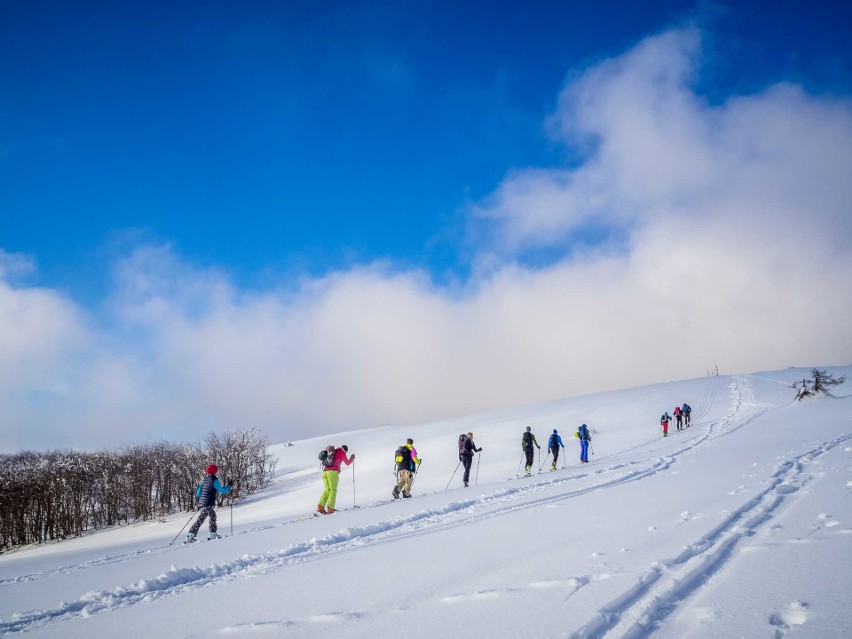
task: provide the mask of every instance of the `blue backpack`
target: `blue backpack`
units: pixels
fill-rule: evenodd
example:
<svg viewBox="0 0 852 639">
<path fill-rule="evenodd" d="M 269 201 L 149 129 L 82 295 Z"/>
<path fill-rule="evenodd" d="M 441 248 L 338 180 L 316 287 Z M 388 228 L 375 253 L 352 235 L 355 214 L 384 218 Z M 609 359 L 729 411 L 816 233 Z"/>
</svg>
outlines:
<svg viewBox="0 0 852 639">
<path fill-rule="evenodd" d="M 579 436 L 581 440 L 590 440 L 590 439 L 587 426 L 584 424 L 579 427 L 578 432 Z"/>
</svg>

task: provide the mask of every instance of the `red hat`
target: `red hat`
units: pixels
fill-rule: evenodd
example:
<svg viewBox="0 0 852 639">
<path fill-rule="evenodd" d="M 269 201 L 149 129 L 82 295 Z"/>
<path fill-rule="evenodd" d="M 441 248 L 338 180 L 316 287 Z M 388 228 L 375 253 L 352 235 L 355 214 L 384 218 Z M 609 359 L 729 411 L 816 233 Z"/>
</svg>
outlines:
<svg viewBox="0 0 852 639">
<path fill-rule="evenodd" d="M 207 474 L 215 475 L 218 471 L 218 467 L 216 465 L 212 464 L 207 466 L 206 470 Z"/>
</svg>

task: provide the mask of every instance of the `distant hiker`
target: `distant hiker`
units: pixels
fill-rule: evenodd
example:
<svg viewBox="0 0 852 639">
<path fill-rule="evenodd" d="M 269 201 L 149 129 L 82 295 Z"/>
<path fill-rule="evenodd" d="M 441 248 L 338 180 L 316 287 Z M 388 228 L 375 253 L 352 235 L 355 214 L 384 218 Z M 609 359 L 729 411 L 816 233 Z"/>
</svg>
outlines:
<svg viewBox="0 0 852 639">
<path fill-rule="evenodd" d="M 684 403 L 681 409 L 683 413 L 686 427 L 689 427 L 691 423 L 691 407 L 686 403 Z"/>
<path fill-rule="evenodd" d="M 217 494 L 226 494 L 231 491 L 233 482 L 229 480 L 225 486 L 221 485 L 217 476 L 218 466 L 211 464 L 206 467 L 206 475 L 197 488 L 196 494 L 201 511 L 197 519 L 188 532 L 186 538 L 186 542 L 194 542 L 197 534 L 205 519 L 209 517 L 209 532 L 208 539 L 216 539 L 221 537 L 217 534 L 217 522 L 215 508 Z"/>
<path fill-rule="evenodd" d="M 459 458 L 464 467 L 463 482 L 465 487 L 469 487 L 469 477 L 474 453 L 482 452 L 482 448 L 477 448 L 473 440 L 473 433 L 469 432 L 465 435 L 460 435 L 459 440 Z"/>
<path fill-rule="evenodd" d="M 339 480 L 339 475 L 341 468 L 341 464 L 350 465 L 355 459 L 355 455 L 347 456 L 348 450 L 348 446 L 344 445 L 338 448 L 331 446 L 326 447 L 324 456 L 320 452 L 320 459 L 323 465 L 323 480 L 324 490 L 320 498 L 317 508 L 317 513 L 327 514 L 331 514 L 335 512 L 336 498 Z"/>
<path fill-rule="evenodd" d="M 661 424 L 663 432 L 664 437 L 667 437 L 668 433 L 668 429 L 669 423 L 671 419 L 666 411 L 661 417 Z"/>
<path fill-rule="evenodd" d="M 674 414 L 676 421 L 676 426 L 678 431 L 682 431 L 682 421 L 683 415 L 681 407 L 676 406 L 674 409 Z"/>
<path fill-rule="evenodd" d="M 588 463 L 588 451 L 591 438 L 586 424 L 582 424 L 578 429 L 576 435 L 579 439 L 581 448 L 580 457 L 581 463 Z"/>
<path fill-rule="evenodd" d="M 413 480 L 417 467 L 422 461 L 417 455 L 417 451 L 413 446 L 413 439 L 408 438 L 406 444 L 398 448 L 395 454 L 395 458 L 397 477 L 397 483 L 392 492 L 393 499 L 398 499 L 401 491 L 403 498 L 411 498 L 410 492 Z"/>
<path fill-rule="evenodd" d="M 553 457 L 553 460 L 551 466 L 551 470 L 556 470 L 560 447 L 564 449 L 564 445 L 560 435 L 558 434 L 557 429 L 554 429 L 548 440 L 548 447 Z"/>
<path fill-rule="evenodd" d="M 534 435 L 531 431 L 531 427 L 527 426 L 525 431 L 522 436 L 522 450 L 524 451 L 526 459 L 525 474 L 527 477 L 531 476 L 531 472 L 534 459 L 534 453 L 533 446 L 540 450 L 540 445 L 538 444 Z"/>
</svg>

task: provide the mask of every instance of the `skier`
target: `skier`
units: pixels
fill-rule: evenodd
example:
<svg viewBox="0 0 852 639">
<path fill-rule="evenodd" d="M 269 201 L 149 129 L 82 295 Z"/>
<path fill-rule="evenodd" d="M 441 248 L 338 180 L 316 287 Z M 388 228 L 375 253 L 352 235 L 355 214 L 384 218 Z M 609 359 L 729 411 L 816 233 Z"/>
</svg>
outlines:
<svg viewBox="0 0 852 639">
<path fill-rule="evenodd" d="M 554 429 L 548 440 L 548 447 L 553 457 L 553 461 L 551 465 L 551 470 L 556 470 L 556 466 L 559 454 L 560 447 L 564 449 L 564 445 L 560 435 L 558 434 L 557 429 Z"/>
<path fill-rule="evenodd" d="M 186 542 L 190 543 L 195 541 L 198 532 L 205 519 L 209 517 L 209 529 L 208 540 L 221 538 L 217 533 L 217 522 L 215 509 L 216 495 L 230 493 L 233 483 L 230 479 L 225 486 L 221 485 L 217 476 L 218 468 L 215 464 L 211 464 L 206 467 L 206 475 L 197 488 L 196 494 L 201 510 L 199 516 L 186 535 Z"/>
<path fill-rule="evenodd" d="M 417 466 L 423 461 L 418 457 L 416 449 L 413 446 L 413 438 L 408 438 L 406 444 L 399 447 L 396 451 L 395 458 L 397 474 L 397 483 L 392 492 L 393 499 L 398 499 L 401 491 L 403 498 L 411 498 L 410 492 L 414 476 Z"/>
<path fill-rule="evenodd" d="M 349 465 L 355 461 L 355 455 L 347 456 L 348 450 L 348 446 L 344 445 L 339 448 L 332 446 L 328 446 L 326 450 L 331 459 L 331 464 L 323 466 L 323 478 L 324 490 L 320 498 L 317 508 L 317 512 L 323 514 L 331 514 L 335 512 L 336 497 L 339 480 L 339 475 L 341 468 L 341 464 Z"/>
<path fill-rule="evenodd" d="M 691 407 L 687 403 L 683 403 L 682 410 L 684 417 L 686 427 L 689 427 L 691 423 Z"/>
<path fill-rule="evenodd" d="M 676 421 L 676 426 L 678 431 L 682 431 L 682 419 L 683 417 L 682 410 L 678 405 L 674 409 L 674 414 Z"/>
<path fill-rule="evenodd" d="M 464 467 L 463 483 L 465 487 L 469 487 L 469 478 L 474 452 L 479 453 L 484 449 L 477 448 L 473 440 L 473 433 L 469 432 L 464 436 L 460 437 L 459 444 L 459 458 Z"/>
<path fill-rule="evenodd" d="M 663 431 L 664 438 L 668 436 L 668 429 L 669 423 L 671 419 L 667 412 L 663 412 L 665 413 L 661 416 L 661 424 Z"/>
<path fill-rule="evenodd" d="M 588 456 L 589 442 L 592 441 L 586 424 L 582 424 L 578 429 L 576 435 L 579 439 L 581 448 L 580 457 L 581 463 L 588 463 Z"/>
<path fill-rule="evenodd" d="M 531 472 L 534 459 L 533 445 L 540 450 L 540 446 L 537 442 L 535 436 L 531 432 L 531 427 L 527 426 L 525 431 L 522 436 L 522 450 L 524 451 L 526 459 L 525 476 L 527 477 L 531 476 Z"/>
</svg>

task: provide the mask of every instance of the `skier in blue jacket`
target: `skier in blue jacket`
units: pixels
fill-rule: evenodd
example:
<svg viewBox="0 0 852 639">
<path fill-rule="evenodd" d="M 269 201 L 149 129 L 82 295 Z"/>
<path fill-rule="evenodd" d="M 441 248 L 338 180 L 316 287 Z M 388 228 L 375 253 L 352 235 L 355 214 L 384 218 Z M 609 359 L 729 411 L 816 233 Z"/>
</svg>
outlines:
<svg viewBox="0 0 852 639">
<path fill-rule="evenodd" d="M 551 470 L 556 470 L 560 447 L 564 449 L 564 445 L 560 435 L 558 434 L 557 429 L 554 429 L 548 440 L 548 447 L 553 457 L 553 461 L 551 465 Z"/>
<path fill-rule="evenodd" d="M 588 454 L 589 442 L 592 441 L 586 424 L 582 424 L 578 429 L 576 435 L 579 439 L 581 447 L 580 459 L 581 463 L 588 463 Z"/>
<path fill-rule="evenodd" d="M 216 539 L 221 537 L 217 534 L 217 525 L 215 509 L 216 498 L 217 494 L 228 494 L 232 489 L 232 481 L 228 481 L 226 485 L 222 486 L 217 476 L 218 466 L 211 464 L 206 467 L 206 476 L 198 486 L 196 493 L 201 510 L 197 519 L 188 532 L 186 538 L 186 542 L 194 542 L 197 534 L 205 519 L 209 517 L 209 532 L 208 539 Z"/>
</svg>

